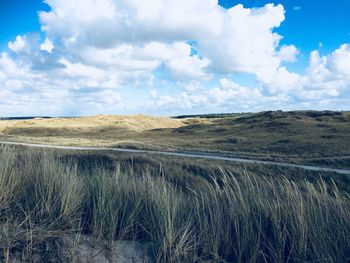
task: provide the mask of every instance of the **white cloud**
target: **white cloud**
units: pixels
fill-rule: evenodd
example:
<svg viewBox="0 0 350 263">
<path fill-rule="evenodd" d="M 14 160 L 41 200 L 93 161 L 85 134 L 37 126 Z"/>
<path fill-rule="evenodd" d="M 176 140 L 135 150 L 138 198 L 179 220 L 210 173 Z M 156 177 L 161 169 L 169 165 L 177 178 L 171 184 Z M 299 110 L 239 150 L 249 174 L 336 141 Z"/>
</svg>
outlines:
<svg viewBox="0 0 350 263">
<path fill-rule="evenodd" d="M 286 19 L 283 5 L 268 4 L 260 8 L 245 8 L 239 4 L 227 10 L 219 6 L 216 0 L 151 0 L 147 1 L 129 0 L 45 0 L 52 10 L 39 13 L 44 36 L 32 34 L 25 34 L 8 43 L 8 52 L 1 53 L 0 64 L 1 103 L 6 104 L 1 111 L 12 108 L 18 111 L 18 115 L 29 110 L 38 112 L 46 106 L 51 113 L 71 112 L 81 114 L 93 111 L 110 112 L 131 107 L 141 110 L 146 109 L 134 101 L 134 106 L 127 105 L 124 96 L 129 96 L 131 101 L 135 100 L 133 94 L 143 88 L 146 95 L 153 100 L 142 105 L 161 108 L 176 107 L 187 109 L 212 105 L 242 108 L 253 108 L 260 109 L 262 104 L 279 106 L 298 101 L 302 102 L 333 100 L 349 93 L 350 73 L 350 45 L 344 44 L 329 55 L 321 55 L 318 50 L 311 53 L 309 65 L 304 75 L 289 71 L 287 62 L 296 62 L 299 51 L 295 45 L 281 45 L 282 36 L 273 31 Z M 257 82 L 249 88 L 232 80 L 241 73 L 254 76 Z M 168 95 L 156 90 L 163 88 L 169 91 L 166 86 L 168 82 L 177 83 Z"/>
<path fill-rule="evenodd" d="M 166 109 L 170 111 L 175 110 L 202 109 L 202 112 L 219 111 L 223 111 L 227 112 L 232 111 L 256 111 L 266 109 L 272 104 L 279 105 L 287 105 L 292 102 L 292 98 L 285 94 L 281 95 L 265 95 L 257 88 L 253 88 L 242 86 L 231 80 L 224 78 L 219 80 L 219 85 L 215 87 L 206 90 L 200 89 L 195 92 L 191 90 L 187 90 L 175 96 L 167 95 L 153 97 L 151 101 L 143 101 L 142 105 L 148 108 L 159 109 Z"/>
<path fill-rule="evenodd" d="M 223 18 L 223 10 L 217 4 L 217 0 L 195 0 L 191 1 L 179 0 L 155 0 L 147 1 L 129 0 L 119 1 L 119 8 L 123 9 L 123 6 L 128 11 L 129 23 L 129 28 L 137 32 L 138 38 L 145 39 L 176 40 L 185 40 L 202 38 L 219 34 L 222 30 Z"/>
<path fill-rule="evenodd" d="M 72 63 L 65 59 L 61 59 L 60 62 L 66 67 L 63 69 L 63 73 L 67 76 L 76 77 L 84 77 L 97 80 L 101 80 L 106 77 L 107 72 L 104 71 L 100 69 L 90 66 L 84 65 L 80 63 Z"/>
<path fill-rule="evenodd" d="M 107 0 L 94 1 L 88 0 L 79 1 L 61 0 L 48 0 L 47 3 L 51 6 L 51 11 L 47 12 L 41 12 L 40 16 L 44 31 L 50 36 L 57 36 L 62 39 L 64 44 L 68 46 L 80 46 L 84 45 L 100 47 L 109 47 L 114 45 L 119 42 L 135 42 L 187 40 L 196 37 L 215 34 L 222 29 L 222 10 L 218 6 L 216 0 L 196 0 L 192 1 L 178 0 L 152 0 L 148 1 L 126 0 L 117 1 Z"/>
<path fill-rule="evenodd" d="M 257 79 L 265 88 L 269 93 L 275 94 L 289 92 L 293 92 L 294 89 L 297 88 L 300 83 L 301 76 L 295 73 L 290 72 L 284 67 L 280 67 L 276 69 L 267 68 L 263 68 L 259 70 Z"/>
<path fill-rule="evenodd" d="M 108 82 L 113 76 L 107 75 L 104 71 L 77 64 L 71 64 L 66 61 L 62 61 L 66 67 L 48 71 L 34 71 L 29 67 L 19 67 L 13 59 L 6 53 L 2 53 L 0 57 L 0 81 L 1 85 L 0 100 L 2 106 L 0 110 L 0 116 L 53 115 L 80 114 L 94 114 L 95 110 L 99 110 L 105 112 L 112 112 L 123 107 L 122 100 L 119 91 L 119 87 L 111 86 Z M 117 82 L 113 81 L 114 86 Z"/>
<path fill-rule="evenodd" d="M 89 62 L 92 53 L 98 52 L 102 60 L 107 57 L 107 62 L 114 53 L 114 59 L 120 61 L 120 56 L 116 56 L 116 52 L 123 55 L 122 60 L 128 60 L 131 55 L 125 57 L 125 52 L 134 55 L 134 63 L 137 55 L 142 58 L 147 52 L 152 54 L 159 50 L 160 60 L 164 61 L 169 52 L 165 43 L 174 42 L 179 43 L 194 39 L 198 44 L 197 48 L 204 57 L 191 57 L 191 53 L 187 52 L 186 57 L 179 55 L 172 61 L 168 63 L 170 70 L 174 69 L 174 75 L 180 74 L 179 65 L 183 64 L 188 70 L 181 69 L 181 75 L 186 75 L 203 78 L 205 74 L 200 70 L 212 64 L 212 70 L 226 72 L 246 72 L 254 74 L 262 68 L 269 67 L 276 71 L 282 60 L 295 60 L 296 48 L 292 46 L 282 47 L 281 52 L 277 50 L 281 36 L 271 31 L 284 20 L 284 6 L 269 4 L 259 9 L 251 9 L 238 5 L 226 10 L 219 6 L 216 0 L 196 0 L 192 1 L 178 0 L 155 0 L 144 2 L 133 0 L 114 1 L 110 0 L 93 1 L 85 0 L 77 8 L 76 1 L 55 1 L 51 0 L 46 2 L 53 8 L 50 12 L 42 12 L 40 16 L 43 28 L 49 37 L 59 39 L 64 46 L 70 49 L 70 54 L 78 54 Z M 137 50 L 143 47 L 145 54 Z M 194 66 L 198 70 L 189 70 Z M 160 65 L 154 62 L 153 67 Z M 121 52 L 124 47 L 128 48 Z"/>
<path fill-rule="evenodd" d="M 302 80 L 302 85 L 307 89 L 312 90 L 314 94 L 316 90 L 321 97 L 324 93 L 325 94 L 332 97 L 337 96 L 343 91 L 350 90 L 350 68 L 349 64 L 350 58 L 350 44 L 344 44 L 330 54 L 325 56 L 321 56 L 318 51 L 313 51 L 310 56 L 310 64 L 305 75 Z"/>
<path fill-rule="evenodd" d="M 278 52 L 279 58 L 280 56 L 281 61 L 294 62 L 298 59 L 296 57 L 299 53 L 299 52 L 297 48 L 293 45 L 289 45 L 287 46 L 282 46 Z"/>
<path fill-rule="evenodd" d="M 199 42 L 199 46 L 204 55 L 210 59 L 214 70 L 226 73 L 235 72 L 242 72 L 255 74 L 261 69 L 266 67 L 276 69 L 280 64 L 281 60 L 276 50 L 282 37 L 277 34 L 272 32 L 273 28 L 278 27 L 284 19 L 284 9 L 282 5 L 276 5 L 269 4 L 264 7 L 257 9 L 251 9 L 245 8 L 241 5 L 234 6 L 225 13 L 225 20 L 224 29 L 219 37 L 213 38 L 209 37 Z"/>
<path fill-rule="evenodd" d="M 202 80 L 209 79 L 209 75 L 205 72 L 205 68 L 210 64 L 209 60 L 205 58 L 201 58 L 197 56 L 186 56 L 182 57 L 176 58 L 169 60 L 166 64 L 167 67 L 175 78 L 178 79 L 185 79 L 183 78 L 192 79 L 200 79 Z"/>
<path fill-rule="evenodd" d="M 4 72 L 2 73 L 7 76 L 12 76 L 18 78 L 19 81 L 21 76 L 22 77 L 25 72 L 24 69 L 19 67 L 9 56 L 7 52 L 2 52 L 0 58 L 0 72 Z"/>
<path fill-rule="evenodd" d="M 234 82 L 227 79 L 220 79 L 220 87 L 213 88 L 209 91 L 208 96 L 209 94 L 209 99 L 212 103 L 223 104 L 228 103 L 232 104 L 232 102 L 238 103 L 240 101 L 244 102 L 248 106 L 253 101 L 261 103 L 261 100 L 263 96 L 261 92 L 256 88 L 250 88 L 244 87 Z M 239 103 L 242 104 L 244 103 Z"/>
<path fill-rule="evenodd" d="M 329 63 L 329 67 L 333 70 L 338 74 L 343 77 L 350 79 L 350 45 L 348 44 L 343 44 L 341 47 L 336 50 L 328 57 Z"/>
<path fill-rule="evenodd" d="M 342 95 L 349 96 L 350 88 L 350 68 L 349 64 L 350 58 L 350 45 L 344 44 L 330 54 L 321 56 L 318 50 L 311 52 L 310 57 L 309 65 L 304 75 L 289 72 L 285 67 L 280 67 L 277 72 L 272 73 L 268 71 L 259 74 L 260 78 L 259 80 L 263 83 L 268 91 L 273 94 L 286 93 L 297 98 L 301 101 L 311 100 L 315 101 L 327 98 L 334 98 Z"/>
<path fill-rule="evenodd" d="M 47 38 L 46 38 L 44 42 L 44 43 L 41 44 L 40 49 L 48 52 L 51 53 L 54 48 L 54 46 L 52 42 Z"/>
<path fill-rule="evenodd" d="M 142 105 L 147 107 L 148 108 L 154 108 L 177 109 L 182 109 L 180 110 L 188 109 L 192 109 L 197 107 L 202 106 L 208 103 L 207 97 L 205 95 L 201 94 L 196 94 L 198 95 L 187 93 L 189 92 L 182 92 L 176 96 L 164 95 L 159 96 L 155 98 L 151 101 L 143 101 Z"/>
<path fill-rule="evenodd" d="M 195 80 L 191 80 L 193 81 L 183 83 L 183 82 L 178 81 L 177 84 L 177 85 L 185 90 L 185 91 L 190 92 L 196 92 L 201 90 L 202 88 L 203 90 L 203 85 L 201 81 Z"/>
<path fill-rule="evenodd" d="M 185 57 L 190 55 L 190 47 L 187 43 L 177 42 L 171 44 L 167 44 L 158 42 L 151 42 L 140 46 L 127 43 L 112 48 L 104 49 L 100 49 L 93 47 L 81 49 L 78 54 L 79 59 L 87 64 L 103 67 L 112 67 L 119 70 L 138 71 L 145 71 L 150 72 L 160 66 L 162 62 L 181 57 Z"/>
<path fill-rule="evenodd" d="M 9 49 L 16 53 L 20 52 L 26 49 L 27 45 L 26 39 L 25 36 L 20 36 L 20 35 L 16 37 L 15 41 L 11 42 L 8 43 L 8 45 Z"/>
</svg>

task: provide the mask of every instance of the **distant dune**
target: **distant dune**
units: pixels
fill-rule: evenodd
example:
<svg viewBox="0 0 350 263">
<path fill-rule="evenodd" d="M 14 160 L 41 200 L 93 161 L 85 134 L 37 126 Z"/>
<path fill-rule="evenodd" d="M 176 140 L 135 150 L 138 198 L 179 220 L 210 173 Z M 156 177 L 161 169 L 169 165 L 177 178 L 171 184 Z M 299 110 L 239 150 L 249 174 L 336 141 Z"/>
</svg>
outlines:
<svg viewBox="0 0 350 263">
<path fill-rule="evenodd" d="M 175 151 L 196 151 L 213 152 L 228 155 L 255 158 L 261 158 L 274 161 L 289 162 L 330 166 L 342 169 L 350 167 L 350 112 L 318 111 L 293 111 L 289 112 L 277 111 L 266 111 L 268 112 L 233 114 L 214 114 L 193 116 L 183 116 L 179 119 L 167 117 L 161 117 L 142 115 L 101 115 L 88 117 L 66 118 L 38 118 L 23 120 L 0 120 L 0 140 L 5 141 L 74 146 L 119 147 L 128 148 Z"/>
<path fill-rule="evenodd" d="M 84 129 L 102 127 L 114 127 L 117 129 L 139 132 L 156 129 L 173 128 L 178 128 L 185 125 L 182 120 L 174 119 L 167 117 L 161 117 L 142 115 L 133 115 L 129 116 L 123 115 L 97 115 L 97 116 L 70 118 L 38 118 L 22 120 L 4 120 L 0 121 L 0 133 L 4 132 L 5 129 L 24 128 L 30 127 L 31 128 L 56 128 L 58 129 L 63 128 Z"/>
</svg>

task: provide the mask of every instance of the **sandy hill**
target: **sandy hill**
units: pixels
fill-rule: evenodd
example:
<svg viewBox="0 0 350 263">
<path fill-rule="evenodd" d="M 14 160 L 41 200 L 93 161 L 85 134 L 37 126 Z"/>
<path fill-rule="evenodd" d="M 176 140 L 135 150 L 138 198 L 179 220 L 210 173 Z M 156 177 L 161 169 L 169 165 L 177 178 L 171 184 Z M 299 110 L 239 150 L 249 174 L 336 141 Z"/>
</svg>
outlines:
<svg viewBox="0 0 350 263">
<path fill-rule="evenodd" d="M 183 121 L 166 117 L 161 117 L 142 115 L 132 115 L 128 116 L 122 115 L 99 115 L 95 116 L 72 118 L 55 118 L 45 119 L 39 118 L 28 120 L 6 120 L 0 121 L 0 133 L 6 129 L 27 128 L 59 128 L 86 129 L 100 127 L 114 127 L 117 129 L 123 129 L 138 132 L 155 129 L 168 128 L 177 128 L 185 125 Z"/>
</svg>

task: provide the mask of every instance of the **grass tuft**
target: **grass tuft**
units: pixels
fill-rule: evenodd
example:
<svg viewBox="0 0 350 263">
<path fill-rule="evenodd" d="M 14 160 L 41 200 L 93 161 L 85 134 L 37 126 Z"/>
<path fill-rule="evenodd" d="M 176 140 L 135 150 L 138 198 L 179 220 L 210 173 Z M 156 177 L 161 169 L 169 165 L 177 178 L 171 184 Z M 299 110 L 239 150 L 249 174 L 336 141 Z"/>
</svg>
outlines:
<svg viewBox="0 0 350 263">
<path fill-rule="evenodd" d="M 103 248 L 111 261 L 114 242 L 120 240 L 132 240 L 149 244 L 151 248 L 149 252 L 155 262 L 281 262 L 348 262 L 350 247 L 350 198 L 348 194 L 338 190 L 335 184 L 329 184 L 320 178 L 313 183 L 306 181 L 294 181 L 282 176 L 258 176 L 244 171 L 238 175 L 234 171 L 220 170 L 214 175 L 187 177 L 181 175 L 181 170 L 173 169 L 179 174 L 166 174 L 161 168 L 157 173 L 133 168 L 108 170 L 103 167 L 82 171 L 74 161 L 62 163 L 52 152 L 32 153 L 25 152 L 18 154 L 10 148 L 0 148 L 0 261 L 9 262 L 11 258 L 18 257 L 30 261 L 39 256 L 42 262 L 66 258 L 72 255 L 74 248 L 67 246 L 65 240 L 76 236 L 85 235 L 93 237 L 96 245 L 105 244 Z"/>
</svg>

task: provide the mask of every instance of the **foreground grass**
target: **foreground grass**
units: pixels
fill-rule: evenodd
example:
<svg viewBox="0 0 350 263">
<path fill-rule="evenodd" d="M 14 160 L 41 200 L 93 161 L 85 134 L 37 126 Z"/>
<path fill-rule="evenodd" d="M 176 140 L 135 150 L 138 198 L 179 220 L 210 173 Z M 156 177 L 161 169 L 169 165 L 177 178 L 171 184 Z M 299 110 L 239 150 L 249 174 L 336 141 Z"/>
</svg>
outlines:
<svg viewBox="0 0 350 263">
<path fill-rule="evenodd" d="M 50 153 L 26 153 L 18 154 L 11 148 L 1 148 L 0 153 L 0 241 L 1 261 L 6 261 L 17 252 L 30 261 L 31 255 L 40 253 L 43 262 L 60 259 L 69 262 L 73 248 L 65 246 L 64 239 L 81 234 L 92 236 L 97 243 L 104 242 L 104 251 L 108 254 L 114 240 L 134 240 L 150 244 L 150 256 L 157 262 L 202 262 L 206 260 L 213 262 L 348 262 L 350 247 L 350 199 L 348 195 L 338 191 L 335 185 L 328 186 L 322 179 L 312 184 L 305 181 L 296 183 L 283 177 L 265 177 L 242 173 L 238 176 L 228 171 L 222 171 L 216 176 L 206 176 L 186 177 L 167 174 L 161 169 L 156 173 L 145 170 L 135 172 L 134 168 L 109 170 L 99 167 L 89 170 L 81 170 L 74 161 L 62 163 L 56 156 Z"/>
</svg>

